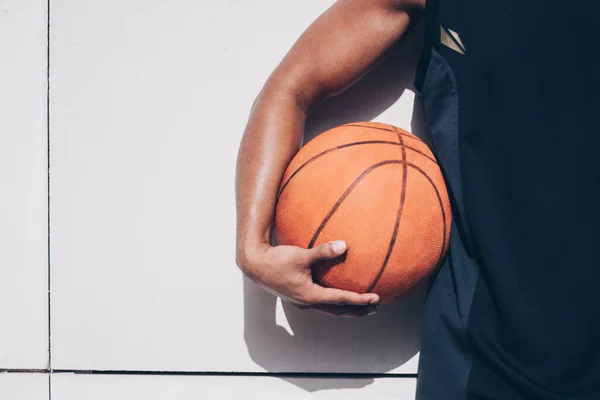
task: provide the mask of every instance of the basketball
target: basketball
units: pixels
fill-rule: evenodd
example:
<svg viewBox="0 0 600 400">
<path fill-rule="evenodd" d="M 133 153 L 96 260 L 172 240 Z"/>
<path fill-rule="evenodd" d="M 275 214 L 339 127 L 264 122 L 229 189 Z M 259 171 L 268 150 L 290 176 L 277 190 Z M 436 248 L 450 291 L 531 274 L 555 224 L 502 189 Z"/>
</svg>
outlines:
<svg viewBox="0 0 600 400">
<path fill-rule="evenodd" d="M 443 176 L 434 156 L 428 146 L 416 136 L 397 127 L 380 123 L 362 122 L 339 126 L 321 134 L 306 144 L 293 158 L 284 174 L 278 191 L 275 220 L 275 234 L 279 244 L 310 248 L 335 240 L 344 240 L 348 246 L 347 253 L 336 259 L 318 263 L 312 266 L 313 279 L 321 285 L 362 293 L 377 293 L 386 304 L 425 284 L 447 253 L 449 241 L 451 220 L 451 208 Z"/>
</svg>

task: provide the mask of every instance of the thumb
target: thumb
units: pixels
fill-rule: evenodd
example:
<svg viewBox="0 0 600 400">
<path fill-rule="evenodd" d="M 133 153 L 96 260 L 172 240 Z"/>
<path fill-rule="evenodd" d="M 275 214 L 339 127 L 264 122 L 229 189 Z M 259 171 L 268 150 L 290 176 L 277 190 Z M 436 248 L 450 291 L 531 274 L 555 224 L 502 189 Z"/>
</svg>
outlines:
<svg viewBox="0 0 600 400">
<path fill-rule="evenodd" d="M 333 258 L 338 257 L 344 254 L 347 250 L 347 246 L 346 242 L 340 240 L 322 244 L 314 248 L 309 250 L 309 257 L 311 262 L 315 262 Z"/>
</svg>

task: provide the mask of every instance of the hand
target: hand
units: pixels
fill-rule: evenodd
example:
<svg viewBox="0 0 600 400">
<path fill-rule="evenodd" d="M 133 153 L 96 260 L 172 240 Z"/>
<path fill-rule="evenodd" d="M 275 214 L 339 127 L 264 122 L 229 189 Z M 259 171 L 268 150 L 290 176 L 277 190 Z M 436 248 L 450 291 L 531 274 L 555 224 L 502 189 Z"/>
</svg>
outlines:
<svg viewBox="0 0 600 400">
<path fill-rule="evenodd" d="M 380 303 L 380 297 L 374 293 L 361 294 L 343 290 L 323 287 L 315 283 L 312 278 L 311 265 L 318 261 L 335 258 L 344 254 L 348 248 L 344 241 L 337 241 L 323 244 L 312 249 L 304 249 L 292 246 L 265 246 L 246 253 L 243 257 L 238 257 L 238 265 L 242 271 L 261 287 L 301 308 L 309 308 L 329 314 L 344 316 L 361 316 L 373 314 L 377 310 L 376 305 Z"/>
</svg>

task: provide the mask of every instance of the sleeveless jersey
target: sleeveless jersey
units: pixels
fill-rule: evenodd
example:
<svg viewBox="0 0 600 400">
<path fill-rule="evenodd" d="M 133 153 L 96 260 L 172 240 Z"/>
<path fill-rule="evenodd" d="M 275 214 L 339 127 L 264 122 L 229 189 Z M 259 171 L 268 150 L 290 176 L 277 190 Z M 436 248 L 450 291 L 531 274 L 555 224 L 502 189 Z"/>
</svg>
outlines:
<svg viewBox="0 0 600 400">
<path fill-rule="evenodd" d="M 435 273 L 428 288 L 423 329 L 417 393 L 418 400 L 509 400 L 600 400 L 600 262 L 596 252 L 600 247 L 600 56 L 600 1 L 516 0 L 427 0 L 425 16 L 426 39 L 416 81 L 433 146 L 451 196 L 453 219 L 449 255 Z"/>
</svg>

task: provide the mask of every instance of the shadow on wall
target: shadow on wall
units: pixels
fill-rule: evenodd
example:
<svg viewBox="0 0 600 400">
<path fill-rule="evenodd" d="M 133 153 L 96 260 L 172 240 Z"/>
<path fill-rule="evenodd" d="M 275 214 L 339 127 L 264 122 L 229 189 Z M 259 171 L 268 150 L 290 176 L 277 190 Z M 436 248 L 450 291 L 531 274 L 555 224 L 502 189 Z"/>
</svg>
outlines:
<svg viewBox="0 0 600 400">
<path fill-rule="evenodd" d="M 244 278 L 245 339 L 251 359 L 269 372 L 378 373 L 389 372 L 413 358 L 418 353 L 423 304 L 425 296 L 423 290 L 402 301 L 380 307 L 379 312 L 373 316 L 351 319 L 328 316 L 313 311 L 301 310 L 288 303 L 283 302 L 283 308 L 293 335 L 276 323 L 276 297 L 258 287 L 248 279 Z M 423 31 L 421 23 L 406 40 L 396 45 L 385 61 L 350 89 L 322 105 L 307 122 L 305 143 L 322 132 L 339 125 L 352 122 L 372 120 L 396 102 L 405 90 L 412 90 L 416 66 L 423 42 Z M 289 380 L 307 391 L 342 388 L 360 388 L 372 383 L 372 378 L 354 380 L 324 379 Z M 411 131 L 427 142 L 422 119 L 420 103 L 415 101 Z"/>
</svg>

